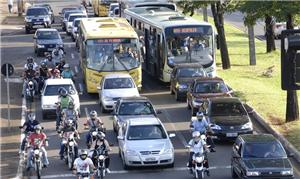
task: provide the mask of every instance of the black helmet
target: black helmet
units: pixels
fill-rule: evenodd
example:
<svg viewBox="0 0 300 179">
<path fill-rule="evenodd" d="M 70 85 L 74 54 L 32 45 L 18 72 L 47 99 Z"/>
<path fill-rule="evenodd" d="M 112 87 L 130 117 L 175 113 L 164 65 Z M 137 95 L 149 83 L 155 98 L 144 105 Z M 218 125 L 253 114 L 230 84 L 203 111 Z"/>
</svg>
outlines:
<svg viewBox="0 0 300 179">
<path fill-rule="evenodd" d="M 99 140 L 103 141 L 105 137 L 105 134 L 103 132 L 99 132 L 97 135 L 97 136 L 99 139 Z"/>
<path fill-rule="evenodd" d="M 28 69 L 31 70 L 33 69 L 33 63 L 29 63 L 27 66 Z"/>
<path fill-rule="evenodd" d="M 90 112 L 90 118 L 92 119 L 96 119 L 97 117 L 97 112 L 94 110 Z"/>
<path fill-rule="evenodd" d="M 33 57 L 27 57 L 27 63 L 33 63 L 34 61 Z"/>
<path fill-rule="evenodd" d="M 60 94 L 65 97 L 69 94 L 68 93 L 66 89 L 64 87 L 62 90 L 61 88 Z"/>
<path fill-rule="evenodd" d="M 42 61 L 41 66 L 43 69 L 47 68 L 47 65 L 44 61 L 43 63 Z"/>
</svg>

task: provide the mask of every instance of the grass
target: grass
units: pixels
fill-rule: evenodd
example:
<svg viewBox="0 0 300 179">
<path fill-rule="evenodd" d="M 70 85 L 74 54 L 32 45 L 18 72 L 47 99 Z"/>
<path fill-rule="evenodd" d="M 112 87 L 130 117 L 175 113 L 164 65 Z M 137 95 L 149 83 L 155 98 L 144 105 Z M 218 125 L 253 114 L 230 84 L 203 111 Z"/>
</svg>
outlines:
<svg viewBox="0 0 300 179">
<path fill-rule="evenodd" d="M 220 51 L 217 52 L 217 74 L 225 80 L 236 92 L 239 97 L 253 107 L 262 115 L 265 121 L 282 134 L 300 151 L 300 120 L 288 123 L 285 123 L 286 95 L 286 91 L 281 90 L 280 63 L 280 50 L 266 54 L 266 43 L 263 41 L 255 40 L 256 50 L 256 66 L 249 66 L 249 59 L 248 36 L 242 31 L 229 24 L 225 24 L 225 32 L 231 64 L 231 69 L 227 70 L 222 70 L 220 55 Z M 272 66 L 274 65 L 272 77 L 264 77 L 262 74 L 267 68 Z M 199 14 L 193 17 L 200 20 L 204 19 Z M 213 24 L 211 17 L 208 21 Z M 298 101 L 300 101 L 299 94 L 298 96 Z"/>
</svg>

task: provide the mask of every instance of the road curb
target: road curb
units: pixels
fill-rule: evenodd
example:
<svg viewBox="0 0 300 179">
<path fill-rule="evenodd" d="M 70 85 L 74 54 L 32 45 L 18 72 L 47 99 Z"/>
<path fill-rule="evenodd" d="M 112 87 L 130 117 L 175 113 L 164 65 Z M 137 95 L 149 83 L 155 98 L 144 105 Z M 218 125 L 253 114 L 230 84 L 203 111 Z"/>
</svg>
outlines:
<svg viewBox="0 0 300 179">
<path fill-rule="evenodd" d="M 265 121 L 259 113 L 255 111 L 256 110 L 247 104 L 245 104 L 246 106 L 246 108 L 254 110 L 252 114 L 256 121 L 265 129 L 270 133 L 276 137 L 282 144 L 286 150 L 287 150 L 289 154 L 294 154 L 293 158 L 300 164 L 300 153 L 286 138 L 275 130 L 266 122 Z"/>
</svg>

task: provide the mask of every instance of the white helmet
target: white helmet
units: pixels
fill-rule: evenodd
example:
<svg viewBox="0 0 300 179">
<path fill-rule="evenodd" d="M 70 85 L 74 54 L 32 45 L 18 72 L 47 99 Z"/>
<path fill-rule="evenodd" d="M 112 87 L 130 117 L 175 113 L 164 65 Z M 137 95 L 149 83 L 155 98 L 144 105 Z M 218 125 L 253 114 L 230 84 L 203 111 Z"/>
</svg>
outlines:
<svg viewBox="0 0 300 179">
<path fill-rule="evenodd" d="M 195 131 L 192 133 L 192 137 L 195 138 L 199 138 L 201 135 L 199 131 Z"/>
<path fill-rule="evenodd" d="M 37 118 L 36 117 L 34 113 L 29 113 L 28 115 L 28 119 L 31 121 L 33 121 Z"/>
<path fill-rule="evenodd" d="M 197 112 L 196 116 L 198 120 L 199 119 L 203 119 L 204 115 L 202 112 Z"/>
</svg>

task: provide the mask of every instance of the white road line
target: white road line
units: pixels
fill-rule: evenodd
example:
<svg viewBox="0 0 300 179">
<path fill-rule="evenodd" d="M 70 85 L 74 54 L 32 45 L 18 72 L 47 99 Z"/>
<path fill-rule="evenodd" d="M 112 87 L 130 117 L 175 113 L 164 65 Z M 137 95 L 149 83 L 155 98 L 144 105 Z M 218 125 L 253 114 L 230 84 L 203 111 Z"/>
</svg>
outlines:
<svg viewBox="0 0 300 179">
<path fill-rule="evenodd" d="M 23 97 L 22 102 L 22 106 L 21 121 L 20 125 L 23 126 L 24 122 L 25 124 L 26 118 L 27 107 L 26 104 L 26 99 L 27 98 Z M 17 173 L 16 178 L 22 178 L 23 170 L 23 168 L 21 159 L 20 157 Z M 21 144 L 25 136 L 21 131 L 20 144 Z"/>
<path fill-rule="evenodd" d="M 177 130 L 174 124 L 171 120 L 171 115 L 166 111 L 168 110 L 163 110 L 163 113 L 166 117 L 174 131 L 179 139 L 183 145 L 184 146 L 188 145 L 187 144 L 186 140 L 182 134 L 181 132 L 177 131 Z"/>
<path fill-rule="evenodd" d="M 83 93 L 83 88 L 82 83 L 79 83 L 79 91 Z"/>
<path fill-rule="evenodd" d="M 89 115 L 88 108 L 86 106 L 84 110 L 85 110 L 86 117 L 90 116 Z"/>
<path fill-rule="evenodd" d="M 5 78 L 4 81 L 7 82 L 7 80 L 11 83 L 23 83 L 23 80 L 20 78 L 12 77 L 14 78 L 9 77 L 11 78 Z"/>
<path fill-rule="evenodd" d="M 113 174 L 117 174 L 134 173 L 141 173 L 139 172 L 150 171 L 148 170 L 132 170 L 128 171 L 124 170 L 120 170 L 116 171 L 111 171 L 111 173 L 107 175 Z M 74 175 L 70 173 L 71 174 L 64 174 L 50 175 L 42 176 L 42 178 L 61 178 L 68 177 L 72 177 L 76 176 Z M 183 171 L 188 170 L 187 167 L 175 167 L 177 168 L 164 169 L 160 169 L 164 172 L 165 170 L 165 172 L 176 171 Z M 230 166 L 217 166 L 213 167 L 208 168 L 211 170 L 225 169 L 229 169 L 232 167 Z M 160 170 L 159 168 L 158 170 Z M 155 172 L 155 169 L 154 170 Z"/>
<path fill-rule="evenodd" d="M 74 59 L 74 55 L 75 54 L 71 53 L 71 58 Z"/>
<path fill-rule="evenodd" d="M 74 68 L 75 70 L 75 74 L 78 74 L 79 72 L 77 64 Z"/>
</svg>

